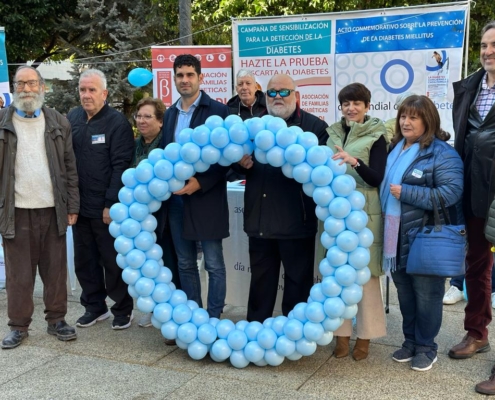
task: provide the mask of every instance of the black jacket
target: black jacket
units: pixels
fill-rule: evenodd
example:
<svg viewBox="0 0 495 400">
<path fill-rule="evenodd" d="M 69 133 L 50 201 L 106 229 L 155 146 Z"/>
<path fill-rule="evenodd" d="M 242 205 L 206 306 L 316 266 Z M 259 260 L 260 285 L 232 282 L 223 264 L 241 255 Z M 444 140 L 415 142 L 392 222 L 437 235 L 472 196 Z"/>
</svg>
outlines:
<svg viewBox="0 0 495 400">
<path fill-rule="evenodd" d="M 79 178 L 80 203 L 80 215 L 89 218 L 102 218 L 103 209 L 108 208 L 118 201 L 118 193 L 122 186 L 121 178 L 122 174 L 130 165 L 134 152 L 134 135 L 130 124 L 124 115 L 105 104 L 102 109 L 88 121 L 87 115 L 84 109 L 80 106 L 70 111 L 67 116 L 72 128 L 73 144 Z"/>
<path fill-rule="evenodd" d="M 256 100 L 252 107 L 250 108 L 243 105 L 238 95 L 237 95 L 232 98 L 226 103 L 229 108 L 229 113 L 238 115 L 244 120 L 255 117 L 260 117 L 267 114 L 266 101 L 265 96 L 263 92 L 258 89 L 255 94 Z"/>
<path fill-rule="evenodd" d="M 184 203 L 183 238 L 189 240 L 211 240 L 222 239 L 229 236 L 229 220 L 226 181 L 225 176 L 228 169 L 217 164 L 211 166 L 205 173 L 196 173 L 195 177 L 202 188 L 191 195 L 182 195 Z M 189 128 L 194 128 L 205 123 L 206 119 L 210 116 L 215 115 L 225 118 L 229 115 L 227 106 L 210 98 L 203 90 L 199 104 L 193 113 Z M 166 112 L 164 116 L 162 143 L 160 147 L 164 148 L 170 143 L 174 142 L 174 135 L 179 110 L 174 103 Z M 162 207 L 168 207 L 165 202 Z"/>
<path fill-rule="evenodd" d="M 315 204 L 312 198 L 305 194 L 300 183 L 283 175 L 281 168 L 276 168 L 266 164 L 259 163 L 253 155 L 254 164 L 252 168 L 243 170 L 246 175 L 245 204 L 244 211 L 244 229 L 248 236 L 270 239 L 294 239 L 314 236 L 317 231 L 317 219 L 315 213 Z M 320 145 L 325 145 L 329 136 L 326 131 L 327 123 L 311 114 L 302 110 L 298 107 L 291 117 L 286 121 L 288 126 L 300 126 L 303 130 L 315 133 L 318 138 Z"/>
<path fill-rule="evenodd" d="M 473 113 L 470 113 L 472 105 L 477 95 L 481 81 L 485 73 L 485 69 L 480 70 L 466 78 L 453 84 L 454 93 L 453 110 L 453 119 L 455 135 L 455 148 L 464 162 L 465 186 L 466 193 L 465 197 L 466 215 L 471 215 L 482 218 L 487 218 L 489 207 L 495 196 L 495 160 L 494 156 L 495 142 L 495 107 L 492 106 L 491 110 L 482 122 L 476 118 L 477 111 L 473 106 Z M 476 133 L 469 135 L 470 131 Z"/>
</svg>

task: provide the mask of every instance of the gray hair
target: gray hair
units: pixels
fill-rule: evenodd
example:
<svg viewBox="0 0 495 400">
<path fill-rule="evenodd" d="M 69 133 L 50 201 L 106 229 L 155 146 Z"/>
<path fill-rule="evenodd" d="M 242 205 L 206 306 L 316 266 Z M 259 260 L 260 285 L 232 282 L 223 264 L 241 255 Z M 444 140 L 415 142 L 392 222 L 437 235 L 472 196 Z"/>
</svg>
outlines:
<svg viewBox="0 0 495 400">
<path fill-rule="evenodd" d="M 482 38 L 483 36 L 487 31 L 491 29 L 495 29 L 495 20 L 493 20 L 489 22 L 482 28 L 481 35 Z"/>
<path fill-rule="evenodd" d="M 80 74 L 79 80 L 79 84 L 83 78 L 91 76 L 98 76 L 102 82 L 103 90 L 107 90 L 107 80 L 105 75 L 101 70 L 95 69 L 88 69 L 84 71 Z"/>
<path fill-rule="evenodd" d="M 23 69 L 30 69 L 36 72 L 39 82 L 40 85 L 44 85 L 45 84 L 45 80 L 44 79 L 41 75 L 39 71 L 35 68 L 31 66 L 27 65 L 22 65 L 18 67 L 15 73 L 15 76 L 17 76 L 18 72 Z"/>
<path fill-rule="evenodd" d="M 256 79 L 252 71 L 247 69 L 240 69 L 237 74 L 236 76 L 236 80 L 237 79 L 245 77 L 249 77 L 252 78 L 255 83 L 256 81 Z"/>
</svg>

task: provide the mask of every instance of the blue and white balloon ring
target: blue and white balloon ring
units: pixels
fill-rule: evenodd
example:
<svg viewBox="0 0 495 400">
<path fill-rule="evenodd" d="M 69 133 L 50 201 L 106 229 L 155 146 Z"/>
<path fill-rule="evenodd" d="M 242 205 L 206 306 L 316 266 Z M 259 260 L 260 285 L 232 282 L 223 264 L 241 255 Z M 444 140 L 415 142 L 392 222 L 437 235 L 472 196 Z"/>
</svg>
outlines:
<svg viewBox="0 0 495 400">
<path fill-rule="evenodd" d="M 325 146 L 319 146 L 316 136 L 297 127 L 287 127 L 284 120 L 270 116 L 243 121 L 236 115 L 230 115 L 224 120 L 218 116 L 210 116 L 203 125 L 193 129 L 185 129 L 179 134 L 178 141 L 170 144 L 164 149 L 155 149 L 137 167 L 126 170 L 122 176 L 124 186 L 119 193 L 119 201 L 109 209 L 112 222 L 109 227 L 117 253 L 117 263 L 123 270 L 122 275 L 131 296 L 137 299 L 137 306 L 143 313 L 153 312 L 152 323 L 166 339 L 172 339 L 196 361 L 208 355 L 217 363 L 228 359 L 235 368 L 243 368 L 252 363 L 258 366 L 279 366 L 285 359 L 296 360 L 314 353 L 318 345 L 325 346 L 331 342 L 334 331 L 340 327 L 344 319 L 351 319 L 357 314 L 357 305 L 362 297 L 362 286 L 370 279 L 369 260 L 373 234 L 366 226 L 369 219 L 364 211 L 364 196 L 357 191 L 354 179 L 345 173 L 346 167 L 333 160 L 331 150 Z M 254 153 L 258 161 L 282 168 L 283 174 L 301 183 L 306 194 L 313 196 L 316 204 L 316 215 L 325 225 L 321 238 L 322 244 L 327 250 L 326 257 L 318 264 L 323 281 L 313 286 L 307 302 L 297 304 L 287 317 L 268 318 L 264 323 L 240 321 L 235 324 L 231 320 L 211 318 L 171 282 L 173 273 L 162 262 L 163 251 L 156 242 L 155 230 L 157 223 L 153 213 L 196 172 L 203 172 L 216 163 L 226 166 L 239 161 L 244 155 Z"/>
</svg>

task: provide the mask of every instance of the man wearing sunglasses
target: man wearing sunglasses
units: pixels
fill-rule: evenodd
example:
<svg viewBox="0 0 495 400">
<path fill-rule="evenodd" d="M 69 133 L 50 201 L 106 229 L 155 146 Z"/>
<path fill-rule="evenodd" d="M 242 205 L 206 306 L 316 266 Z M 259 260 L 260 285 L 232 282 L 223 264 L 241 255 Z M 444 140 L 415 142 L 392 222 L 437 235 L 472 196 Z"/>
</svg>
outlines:
<svg viewBox="0 0 495 400">
<path fill-rule="evenodd" d="M 280 169 L 258 162 L 254 156 L 243 156 L 240 163 L 246 176 L 244 222 L 244 229 L 249 237 L 249 248 L 251 272 L 251 278 L 247 317 L 248 321 L 263 321 L 272 315 L 277 293 L 280 268 L 281 262 L 284 267 L 284 292 L 282 304 L 282 313 L 286 316 L 297 303 L 306 301 L 313 283 L 315 237 L 317 230 L 317 219 L 315 213 L 315 202 L 303 192 L 301 184 L 285 176 Z M 285 120 L 288 126 L 298 126 L 304 131 L 312 132 L 317 136 L 320 145 L 325 145 L 328 138 L 326 131 L 328 124 L 313 115 L 300 109 L 297 103 L 295 82 L 289 75 L 279 74 L 272 77 L 267 86 L 266 97 L 268 114 Z"/>
</svg>

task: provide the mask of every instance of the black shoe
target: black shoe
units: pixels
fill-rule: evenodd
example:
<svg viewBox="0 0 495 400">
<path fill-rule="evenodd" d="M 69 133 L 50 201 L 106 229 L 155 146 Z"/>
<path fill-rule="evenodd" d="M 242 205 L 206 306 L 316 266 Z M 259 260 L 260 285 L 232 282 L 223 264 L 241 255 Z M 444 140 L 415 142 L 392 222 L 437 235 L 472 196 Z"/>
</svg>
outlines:
<svg viewBox="0 0 495 400">
<path fill-rule="evenodd" d="M 3 340 L 1 346 L 2 349 L 11 349 L 16 347 L 20 345 L 23 340 L 28 337 L 28 331 L 12 330 Z"/>
<path fill-rule="evenodd" d="M 67 324 L 64 320 L 63 320 L 53 324 L 49 324 L 47 328 L 47 332 L 48 334 L 56 336 L 59 340 L 63 341 L 67 341 L 77 339 L 77 335 L 75 329 Z"/>
<path fill-rule="evenodd" d="M 133 319 L 133 314 L 132 310 L 130 315 L 116 315 L 112 323 L 112 329 L 117 330 L 121 330 L 129 328 L 131 326 L 131 322 Z"/>
<path fill-rule="evenodd" d="M 77 320 L 76 325 L 76 326 L 81 327 L 89 327 L 95 324 L 96 324 L 96 322 L 105 320 L 109 318 L 111 314 L 111 312 L 107 310 L 107 311 L 103 313 L 99 313 L 85 312 L 85 314 Z"/>
</svg>

